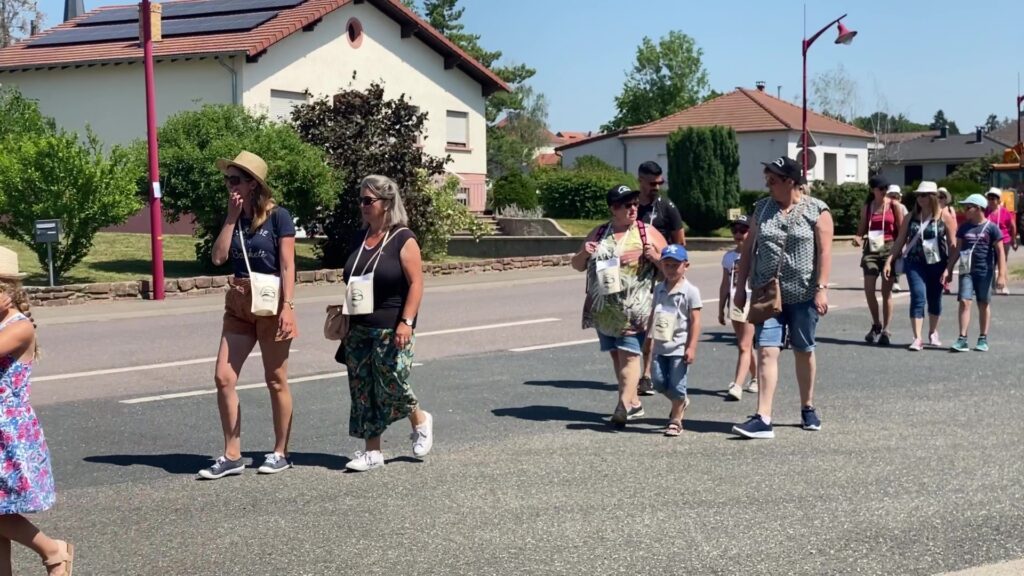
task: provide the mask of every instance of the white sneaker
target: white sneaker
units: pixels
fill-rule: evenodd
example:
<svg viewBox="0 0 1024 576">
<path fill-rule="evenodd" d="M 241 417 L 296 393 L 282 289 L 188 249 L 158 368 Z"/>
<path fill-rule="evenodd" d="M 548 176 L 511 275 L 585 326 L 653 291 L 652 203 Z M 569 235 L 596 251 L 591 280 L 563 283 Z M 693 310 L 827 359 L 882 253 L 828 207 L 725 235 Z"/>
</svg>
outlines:
<svg viewBox="0 0 1024 576">
<path fill-rule="evenodd" d="M 903 290 L 902 289 L 899 283 L 894 283 L 892 287 L 892 291 L 895 292 L 900 292 Z"/>
<path fill-rule="evenodd" d="M 1007 285 L 1005 287 L 1001 289 L 1000 294 L 1003 295 L 1010 295 L 1010 291 Z"/>
<path fill-rule="evenodd" d="M 413 452 L 416 457 L 422 457 L 427 455 L 431 451 L 433 440 L 433 422 L 432 415 L 424 411 L 426 415 L 426 419 L 425 423 L 415 427 L 414 431 L 411 433 L 410 438 L 413 442 Z"/>
<path fill-rule="evenodd" d="M 748 383 L 745 389 L 746 392 L 751 393 L 758 393 L 759 389 L 758 385 L 758 381 L 756 378 L 752 378 Z"/>
<path fill-rule="evenodd" d="M 352 460 L 346 463 L 346 468 L 353 471 L 361 472 L 385 466 L 383 454 L 378 450 L 365 452 L 361 451 L 356 451 Z"/>
<path fill-rule="evenodd" d="M 742 400 L 742 395 L 743 391 L 740 385 L 736 383 L 730 383 L 727 392 L 728 399 L 732 399 L 738 401 Z"/>
</svg>

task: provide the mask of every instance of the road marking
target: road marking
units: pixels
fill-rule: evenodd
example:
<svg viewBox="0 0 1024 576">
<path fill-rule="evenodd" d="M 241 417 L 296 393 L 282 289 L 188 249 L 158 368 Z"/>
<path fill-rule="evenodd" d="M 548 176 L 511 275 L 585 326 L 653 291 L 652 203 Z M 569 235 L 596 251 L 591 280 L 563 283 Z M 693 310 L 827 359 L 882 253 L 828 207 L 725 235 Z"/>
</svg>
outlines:
<svg viewBox="0 0 1024 576">
<path fill-rule="evenodd" d="M 86 377 L 158 369 L 207 363 L 216 361 L 216 357 L 211 357 L 207 358 L 203 358 L 168 362 L 145 365 L 106 369 L 83 372 L 52 375 L 32 378 L 32 382 L 39 382 L 82 378 Z M 261 356 L 261 352 L 254 352 L 249 357 L 257 357 Z M 297 349 L 292 349 L 291 352 L 297 352 Z"/>
<path fill-rule="evenodd" d="M 560 321 L 560 318 L 542 318 L 538 319 L 512 322 L 448 329 L 418 333 L 416 338 L 439 335 L 459 333 L 492 329 L 547 323 Z"/>
<path fill-rule="evenodd" d="M 565 347 L 599 342 L 599 339 L 588 339 L 549 344 L 516 348 L 510 349 L 509 352 L 526 352 L 547 349 Z"/>
<path fill-rule="evenodd" d="M 137 404 L 148 403 L 166 400 L 186 398 L 198 396 L 216 394 L 216 389 L 203 389 L 184 392 L 173 393 L 144 397 L 133 398 L 119 401 L 119 403 L 126 404 Z M 347 369 L 342 371 L 329 373 L 306 376 L 289 379 L 289 385 L 313 381 L 323 380 L 340 377 L 347 376 Z M 266 383 L 260 382 L 236 386 L 236 390 L 246 390 L 266 387 Z M 413 363 L 414 367 L 422 366 L 422 363 Z"/>
</svg>

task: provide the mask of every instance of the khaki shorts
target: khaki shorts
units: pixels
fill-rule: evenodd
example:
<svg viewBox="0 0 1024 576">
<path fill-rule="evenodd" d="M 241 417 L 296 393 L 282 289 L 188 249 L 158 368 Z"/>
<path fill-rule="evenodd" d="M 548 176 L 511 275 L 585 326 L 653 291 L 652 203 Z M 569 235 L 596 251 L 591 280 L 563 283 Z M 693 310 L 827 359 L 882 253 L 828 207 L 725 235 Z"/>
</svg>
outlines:
<svg viewBox="0 0 1024 576">
<path fill-rule="evenodd" d="M 877 277 L 882 275 L 885 263 L 888 259 L 891 253 L 893 242 L 891 241 L 885 243 L 883 247 L 879 253 L 869 253 L 865 245 L 865 250 L 862 256 L 861 266 L 865 276 L 873 276 Z"/>
<path fill-rule="evenodd" d="M 271 316 L 257 316 L 251 313 L 251 287 L 248 278 L 231 278 L 229 282 L 228 290 L 225 297 L 225 310 L 223 318 L 223 329 L 225 333 L 249 335 L 261 343 L 268 342 L 277 342 L 291 340 L 298 336 L 297 325 L 291 336 L 278 337 L 279 315 Z"/>
</svg>

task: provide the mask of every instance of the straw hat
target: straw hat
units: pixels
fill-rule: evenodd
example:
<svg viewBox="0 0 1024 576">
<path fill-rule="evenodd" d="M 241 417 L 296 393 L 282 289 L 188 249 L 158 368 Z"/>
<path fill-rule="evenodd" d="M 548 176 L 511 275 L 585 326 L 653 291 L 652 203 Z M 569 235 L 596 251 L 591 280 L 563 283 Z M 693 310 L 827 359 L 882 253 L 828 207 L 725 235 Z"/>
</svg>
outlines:
<svg viewBox="0 0 1024 576">
<path fill-rule="evenodd" d="M 5 279 L 22 280 L 27 274 L 19 272 L 18 257 L 14 251 L 4 247 L 0 247 L 0 280 Z"/>
<path fill-rule="evenodd" d="M 244 172 L 260 183 L 262 187 L 269 191 L 270 189 L 266 182 L 268 171 L 267 163 L 259 156 L 250 152 L 242 150 L 233 160 L 229 160 L 221 158 L 216 161 L 216 166 L 222 173 L 227 174 L 227 168 L 234 167 Z"/>
<path fill-rule="evenodd" d="M 941 199 L 945 200 L 948 204 L 954 202 L 951 193 L 944 187 L 940 187 L 936 190 L 938 191 L 938 195 Z"/>
<path fill-rule="evenodd" d="M 921 181 L 915 191 L 914 190 L 915 194 L 938 194 L 938 188 L 936 183 L 932 181 Z"/>
</svg>

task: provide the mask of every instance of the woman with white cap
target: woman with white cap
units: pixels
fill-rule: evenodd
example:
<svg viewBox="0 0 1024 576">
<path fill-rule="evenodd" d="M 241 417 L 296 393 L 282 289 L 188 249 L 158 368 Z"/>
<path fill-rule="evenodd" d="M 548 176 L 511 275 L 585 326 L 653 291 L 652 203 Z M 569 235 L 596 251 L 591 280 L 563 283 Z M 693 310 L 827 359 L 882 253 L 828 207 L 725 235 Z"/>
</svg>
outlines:
<svg viewBox="0 0 1024 576">
<path fill-rule="evenodd" d="M 274 447 L 257 471 L 266 475 L 280 472 L 292 467 L 286 456 L 292 417 L 292 400 L 287 378 L 288 360 L 291 342 L 297 335 L 293 299 L 295 279 L 295 229 L 290 212 L 274 203 L 272 190 L 266 182 L 268 169 L 264 159 L 244 150 L 233 160 L 219 159 L 215 165 L 222 172 L 227 194 L 227 217 L 213 245 L 212 260 L 218 266 L 230 262 L 234 273 L 229 282 L 215 374 L 219 410 L 224 440 L 224 452 L 211 466 L 198 472 L 202 479 L 215 479 L 244 472 L 245 466 L 241 456 L 241 413 L 236 387 L 241 369 L 258 341 L 260 346 L 265 378 L 270 395 L 275 437 Z"/>
<path fill-rule="evenodd" d="M 1015 214 L 1002 205 L 1002 191 L 998 188 L 992 187 L 986 193 L 988 205 L 984 213 L 987 219 L 998 226 L 1002 235 L 1002 243 L 1004 250 L 1004 256 L 1008 260 L 1011 247 L 1015 252 L 1019 247 Z M 1009 295 L 1009 287 L 1004 285 L 1000 290 L 1001 295 Z"/>
<path fill-rule="evenodd" d="M 949 232 L 955 229 L 955 219 L 947 212 L 940 208 L 937 185 L 930 181 L 922 181 L 915 191 L 915 207 L 909 218 L 905 219 L 884 268 L 884 277 L 890 278 L 895 258 L 902 258 L 911 294 L 910 315 L 914 339 L 908 349 L 919 352 L 923 347 L 921 331 L 926 307 L 929 317 L 929 345 L 936 347 L 942 346 L 937 332 L 942 309 L 943 275 L 950 254 L 955 248 L 955 237 Z"/>
</svg>

